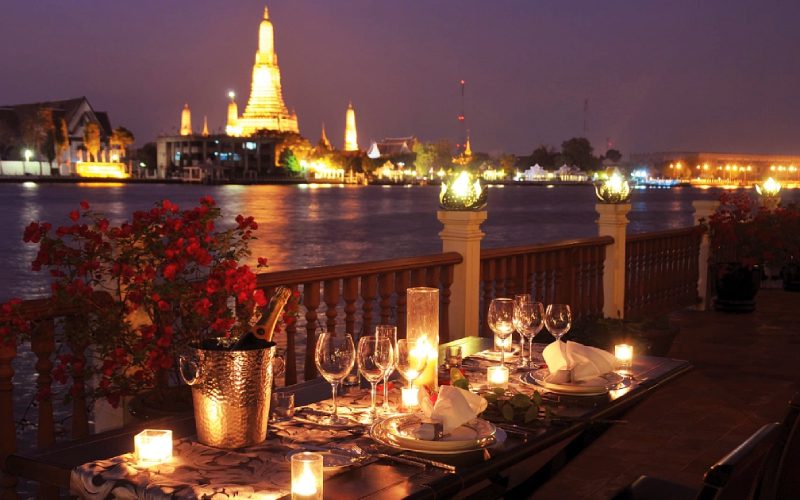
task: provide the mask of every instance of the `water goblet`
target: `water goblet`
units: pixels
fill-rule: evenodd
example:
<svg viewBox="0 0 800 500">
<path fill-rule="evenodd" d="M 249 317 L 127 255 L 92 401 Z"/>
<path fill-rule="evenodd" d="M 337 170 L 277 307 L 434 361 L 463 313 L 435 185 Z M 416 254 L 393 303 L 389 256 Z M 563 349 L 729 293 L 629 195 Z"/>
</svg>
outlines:
<svg viewBox="0 0 800 500">
<path fill-rule="evenodd" d="M 528 356 L 525 360 L 523 346 L 523 356 L 521 356 L 520 367 L 529 368 L 534 368 L 532 347 L 533 339 L 544 326 L 544 307 L 542 303 L 538 302 L 534 302 L 529 294 L 515 295 L 514 324 L 515 328 L 527 342 L 528 346 Z"/>
<path fill-rule="evenodd" d="M 383 398 L 382 413 L 386 414 L 391 412 L 391 407 L 388 398 L 388 378 L 395 371 L 396 358 L 397 328 L 392 325 L 376 325 L 376 335 L 379 337 L 384 337 L 389 338 L 393 348 L 393 352 L 394 356 L 383 377 Z"/>
<path fill-rule="evenodd" d="M 377 383 L 382 377 L 391 363 L 393 358 L 393 349 L 389 338 L 371 335 L 362 337 L 358 342 L 357 359 L 358 367 L 361 374 L 371 385 L 371 405 L 369 413 L 366 419 L 366 423 L 371 423 L 375 421 L 377 413 L 376 410 L 376 387 Z"/>
<path fill-rule="evenodd" d="M 514 300 L 507 298 L 498 298 L 492 300 L 489 308 L 487 317 L 490 328 L 501 340 L 505 341 L 514 331 L 513 319 L 514 313 Z M 504 366 L 505 347 L 501 351 L 501 366 Z"/>
<path fill-rule="evenodd" d="M 355 363 L 355 348 L 351 335 L 336 336 L 335 332 L 324 332 L 319 335 L 315 348 L 315 363 L 319 373 L 332 385 L 333 414 L 324 421 L 333 425 L 347 424 L 348 420 L 338 416 L 338 410 L 336 398 L 337 386 L 351 371 Z"/>
<path fill-rule="evenodd" d="M 547 306 L 545 317 L 545 325 L 549 333 L 559 340 L 568 332 L 571 327 L 572 321 L 572 313 L 569 305 L 563 304 L 551 304 Z"/>
</svg>

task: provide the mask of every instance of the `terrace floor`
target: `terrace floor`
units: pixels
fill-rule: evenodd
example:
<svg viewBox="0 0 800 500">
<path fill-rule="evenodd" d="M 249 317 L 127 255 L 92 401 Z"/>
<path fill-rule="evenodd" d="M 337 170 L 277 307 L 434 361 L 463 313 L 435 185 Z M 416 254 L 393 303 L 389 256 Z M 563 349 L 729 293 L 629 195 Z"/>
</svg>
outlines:
<svg viewBox="0 0 800 500">
<path fill-rule="evenodd" d="M 643 473 L 699 488 L 706 470 L 765 423 L 782 420 L 789 400 L 800 388 L 800 294 L 773 289 L 761 289 L 757 299 L 757 311 L 749 314 L 733 314 L 716 312 L 682 311 L 674 315 L 673 320 L 681 329 L 670 351 L 670 356 L 691 361 L 695 369 L 657 392 L 628 412 L 625 418 L 628 423 L 615 425 L 587 448 L 531 497 L 537 499 L 589 499 L 608 498 Z"/>
</svg>

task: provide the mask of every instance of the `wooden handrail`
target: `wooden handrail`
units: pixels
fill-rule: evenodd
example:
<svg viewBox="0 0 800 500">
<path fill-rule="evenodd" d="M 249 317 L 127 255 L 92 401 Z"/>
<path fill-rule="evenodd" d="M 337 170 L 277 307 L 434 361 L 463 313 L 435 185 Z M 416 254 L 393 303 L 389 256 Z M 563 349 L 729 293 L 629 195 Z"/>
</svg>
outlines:
<svg viewBox="0 0 800 500">
<path fill-rule="evenodd" d="M 370 275 L 417 269 L 427 267 L 460 264 L 463 260 L 462 256 L 456 252 L 449 252 L 424 256 L 384 260 L 362 263 L 345 264 L 296 270 L 290 270 L 262 273 L 257 276 L 257 287 L 264 288 L 299 283 L 337 279 L 353 278 Z"/>
<path fill-rule="evenodd" d="M 601 236 L 592 238 L 565 240 L 551 243 L 521 246 L 489 249 L 482 249 L 481 254 L 481 259 L 487 259 L 525 254 L 541 253 L 568 248 L 575 248 L 590 247 L 600 245 L 611 245 L 615 240 L 610 236 Z"/>
<path fill-rule="evenodd" d="M 701 235 L 704 229 L 700 226 L 691 226 L 685 228 L 671 229 L 653 232 L 639 233 L 626 236 L 627 242 L 636 242 L 654 240 L 675 237 L 692 235 L 696 233 Z"/>
<path fill-rule="evenodd" d="M 77 315 L 86 312 L 84 305 L 68 304 L 58 304 L 50 298 L 42 298 L 38 299 L 31 299 L 22 301 L 18 310 L 10 315 L 0 313 L 0 321 L 9 321 L 14 318 L 17 318 L 30 321 L 35 321 Z M 99 306 L 111 304 L 112 300 L 112 296 L 107 292 L 101 291 L 97 291 L 93 293 L 92 301 Z"/>
</svg>

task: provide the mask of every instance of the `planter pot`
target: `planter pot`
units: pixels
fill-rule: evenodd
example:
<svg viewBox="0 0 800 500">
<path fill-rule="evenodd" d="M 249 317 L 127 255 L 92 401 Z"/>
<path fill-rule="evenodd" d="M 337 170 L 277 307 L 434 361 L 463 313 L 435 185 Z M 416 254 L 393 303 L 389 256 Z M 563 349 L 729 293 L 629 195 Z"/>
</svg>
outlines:
<svg viewBox="0 0 800 500">
<path fill-rule="evenodd" d="M 789 263 L 782 268 L 781 273 L 784 290 L 791 291 L 800 291 L 800 264 L 796 263 Z"/>
<path fill-rule="evenodd" d="M 716 297 L 714 304 L 716 310 L 728 312 L 752 312 L 756 306 L 755 298 L 759 288 L 761 275 L 759 267 L 747 267 L 737 263 L 720 264 L 717 270 L 715 283 Z"/>
<path fill-rule="evenodd" d="M 195 344 L 190 347 L 191 355 L 180 359 L 180 376 L 191 387 L 198 441 L 209 446 L 229 449 L 250 446 L 263 442 L 266 438 L 273 377 L 273 359 L 275 355 L 275 345 L 245 350 L 224 350 Z"/>
</svg>

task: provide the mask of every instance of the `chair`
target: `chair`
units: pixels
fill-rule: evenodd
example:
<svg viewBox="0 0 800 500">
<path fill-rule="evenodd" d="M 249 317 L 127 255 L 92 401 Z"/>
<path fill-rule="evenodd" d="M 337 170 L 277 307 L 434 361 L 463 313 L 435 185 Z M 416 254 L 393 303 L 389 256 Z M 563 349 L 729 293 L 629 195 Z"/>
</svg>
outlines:
<svg viewBox="0 0 800 500">
<path fill-rule="evenodd" d="M 774 448 L 767 458 L 757 497 L 762 500 L 775 500 L 796 499 L 800 498 L 800 438 L 800 393 L 796 393 L 789 404 L 789 409 L 782 425 L 781 431 Z"/>
<path fill-rule="evenodd" d="M 647 476 L 641 476 L 615 496 L 614 500 L 647 500 L 666 499 L 675 500 L 682 499 L 717 500 L 749 498 L 754 495 L 765 459 L 776 441 L 781 427 L 779 423 L 771 423 L 762 427 L 736 448 L 709 469 L 705 475 L 703 486 L 699 493 L 683 485 Z"/>
</svg>

